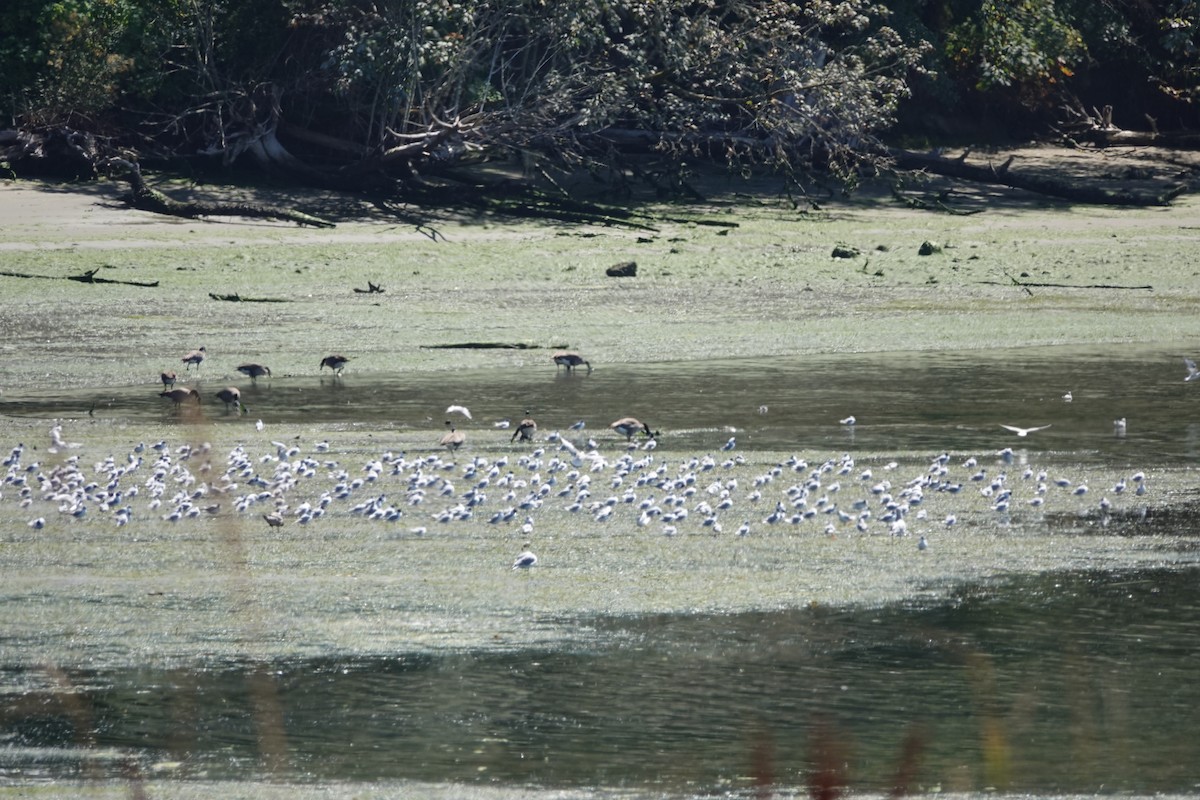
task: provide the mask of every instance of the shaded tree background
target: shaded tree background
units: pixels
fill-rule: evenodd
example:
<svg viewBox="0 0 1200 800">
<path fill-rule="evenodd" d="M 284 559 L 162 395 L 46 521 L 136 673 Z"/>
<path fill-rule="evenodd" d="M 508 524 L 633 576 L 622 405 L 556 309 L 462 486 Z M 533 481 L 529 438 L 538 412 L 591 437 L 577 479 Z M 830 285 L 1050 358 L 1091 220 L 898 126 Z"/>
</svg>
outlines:
<svg viewBox="0 0 1200 800">
<path fill-rule="evenodd" d="M 425 0 L 10 0 L 0 19 L 0 129 L 84 131 L 103 146 L 148 159 L 201 159 L 261 168 L 316 184 L 358 186 L 398 180 L 407 183 L 481 159 L 516 158 L 529 169 L 614 171 L 633 153 L 654 153 L 677 165 L 701 158 L 740 168 L 764 166 L 787 173 L 823 170 L 848 180 L 879 163 L 885 138 L 936 141 L 1042 136 L 1063 116 L 1063 106 L 1114 105 L 1119 125 L 1144 128 L 1147 113 L 1164 129 L 1198 126 L 1200 8 L 1195 0 L 928 0 L 775 2 L 771 0 L 506 0 L 490 3 Z"/>
</svg>

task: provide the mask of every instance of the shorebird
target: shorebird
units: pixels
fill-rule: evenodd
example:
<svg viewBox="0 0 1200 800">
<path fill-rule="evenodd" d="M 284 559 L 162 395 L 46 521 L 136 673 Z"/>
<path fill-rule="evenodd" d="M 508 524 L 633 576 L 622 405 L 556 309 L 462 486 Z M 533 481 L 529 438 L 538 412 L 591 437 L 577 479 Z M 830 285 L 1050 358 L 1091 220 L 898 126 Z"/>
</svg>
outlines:
<svg viewBox="0 0 1200 800">
<path fill-rule="evenodd" d="M 262 517 L 270 527 L 281 527 L 284 523 L 283 517 L 278 513 L 273 513 L 269 514 L 263 514 Z"/>
<path fill-rule="evenodd" d="M 269 367 L 255 363 L 248 363 L 237 366 L 236 370 L 246 375 L 256 382 L 257 378 L 265 375 L 271 378 L 271 371 Z"/>
<path fill-rule="evenodd" d="M 206 356 L 206 348 L 203 346 L 189 352 L 180 360 L 185 364 L 189 371 L 192 365 L 199 366 Z"/>
<path fill-rule="evenodd" d="M 440 445 L 444 446 L 453 451 L 459 449 L 465 441 L 465 432 L 458 432 L 451 422 L 448 419 L 445 424 L 450 430 L 440 439 Z"/>
<path fill-rule="evenodd" d="M 1042 426 L 1028 428 L 1024 428 L 1003 424 L 999 426 L 1014 433 L 1020 437 L 1026 437 L 1031 433 L 1051 427 L 1049 424 Z"/>
<path fill-rule="evenodd" d="M 177 373 L 172 370 L 165 370 L 160 375 L 160 379 L 163 385 L 164 389 L 171 389 L 177 381 Z"/>
<path fill-rule="evenodd" d="M 350 359 L 344 356 L 335 354 L 324 357 L 319 365 L 322 371 L 325 367 L 329 367 L 335 374 L 340 376 L 342 371 Z"/>
<path fill-rule="evenodd" d="M 530 412 L 526 410 L 526 416 L 519 422 L 515 431 L 510 439 L 510 442 L 516 441 L 518 437 L 523 441 L 531 441 L 533 434 L 537 428 L 537 423 L 529 416 Z"/>
<path fill-rule="evenodd" d="M 235 387 L 228 387 L 216 392 L 216 397 L 223 402 L 228 410 L 230 406 L 241 407 L 240 394 L 240 390 Z"/>
<path fill-rule="evenodd" d="M 557 367 L 566 367 L 568 372 L 572 371 L 576 366 L 582 365 L 586 367 L 589 373 L 592 371 L 590 364 L 577 353 L 569 351 L 559 351 L 552 354 L 552 359 Z"/>
<path fill-rule="evenodd" d="M 653 438 L 655 435 L 647 424 L 641 422 L 637 419 L 632 417 L 627 417 L 618 420 L 610 424 L 610 428 L 620 434 L 625 435 L 630 442 L 634 435 L 640 431 Z"/>
<path fill-rule="evenodd" d="M 201 398 L 198 392 L 192 388 L 177 388 L 161 392 L 159 396 L 169 399 L 178 407 L 184 400 L 193 400 L 199 404 Z"/>
<path fill-rule="evenodd" d="M 1118 437 L 1124 437 L 1127 432 L 1127 422 L 1125 417 L 1122 417 L 1113 421 L 1114 435 Z"/>
<path fill-rule="evenodd" d="M 529 549 L 531 545 L 527 542 L 524 546 L 525 549 L 517 555 L 512 565 L 512 570 L 521 569 L 527 569 L 535 565 L 539 558 Z"/>
<path fill-rule="evenodd" d="M 852 415 L 839 420 L 839 424 L 849 426 L 855 425 L 857 421 L 855 417 Z"/>
</svg>

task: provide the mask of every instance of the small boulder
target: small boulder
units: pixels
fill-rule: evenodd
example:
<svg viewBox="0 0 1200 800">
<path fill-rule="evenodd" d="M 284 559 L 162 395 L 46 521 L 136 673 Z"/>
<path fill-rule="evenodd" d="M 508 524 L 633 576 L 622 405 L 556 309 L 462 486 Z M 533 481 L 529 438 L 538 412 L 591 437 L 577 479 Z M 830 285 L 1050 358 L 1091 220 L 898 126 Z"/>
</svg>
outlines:
<svg viewBox="0 0 1200 800">
<path fill-rule="evenodd" d="M 610 277 L 635 277 L 637 270 L 636 262 L 631 261 L 616 264 L 610 267 L 606 271 L 606 275 Z"/>
</svg>

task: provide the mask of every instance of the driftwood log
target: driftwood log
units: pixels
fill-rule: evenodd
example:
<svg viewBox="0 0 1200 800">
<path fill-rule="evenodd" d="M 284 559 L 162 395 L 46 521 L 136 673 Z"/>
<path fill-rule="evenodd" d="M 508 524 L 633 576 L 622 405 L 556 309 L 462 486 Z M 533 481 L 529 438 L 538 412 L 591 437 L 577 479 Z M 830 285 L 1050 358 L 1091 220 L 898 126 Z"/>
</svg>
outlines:
<svg viewBox="0 0 1200 800">
<path fill-rule="evenodd" d="M 1186 185 L 1173 185 L 1158 193 L 1137 192 L 1076 183 L 1066 179 L 1012 169 L 1016 157 L 1011 157 L 1001 165 L 974 165 L 960 159 L 950 159 L 936 155 L 893 149 L 891 153 L 897 168 L 922 171 L 960 179 L 1006 186 L 1086 204 L 1140 206 L 1164 206 L 1188 190 Z"/>
<path fill-rule="evenodd" d="M 110 174 L 124 176 L 130 183 L 130 191 L 123 198 L 128 205 L 139 210 L 186 218 L 195 218 L 213 216 L 236 216 L 252 218 L 282 220 L 320 228 L 333 228 L 336 224 L 311 215 L 290 209 L 241 203 L 224 203 L 193 201 L 184 202 L 173 199 L 147 185 L 136 162 L 118 158 L 106 159 L 103 165 Z"/>
<path fill-rule="evenodd" d="M 159 286 L 159 281 L 131 281 L 96 277 L 98 270 L 93 268 L 79 275 L 65 276 L 40 275 L 36 274 L 7 271 L 0 271 L 0 275 L 8 277 L 40 279 L 62 279 L 93 284 L 115 284 L 139 287 L 153 288 Z"/>
</svg>

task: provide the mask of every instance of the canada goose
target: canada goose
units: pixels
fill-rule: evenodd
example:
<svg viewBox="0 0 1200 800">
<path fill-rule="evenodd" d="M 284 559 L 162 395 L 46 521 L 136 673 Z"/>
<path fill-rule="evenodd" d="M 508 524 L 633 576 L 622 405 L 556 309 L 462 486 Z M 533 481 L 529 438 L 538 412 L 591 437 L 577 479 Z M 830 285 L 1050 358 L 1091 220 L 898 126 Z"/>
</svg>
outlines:
<svg viewBox="0 0 1200 800">
<path fill-rule="evenodd" d="M 170 370 L 165 370 L 160 374 L 160 379 L 165 389 L 171 389 L 177 381 L 177 372 Z"/>
<path fill-rule="evenodd" d="M 631 441 L 634 435 L 639 432 L 643 432 L 648 436 L 652 438 L 656 435 L 647 424 L 641 422 L 635 418 L 631 417 L 625 417 L 610 424 L 611 429 L 623 435 L 627 435 L 627 439 Z"/>
<path fill-rule="evenodd" d="M 236 370 L 248 376 L 254 381 L 259 377 L 265 375 L 271 378 L 271 371 L 269 367 L 255 363 L 249 363 L 247 364 L 239 365 Z"/>
<path fill-rule="evenodd" d="M 525 417 L 519 422 L 515 431 L 510 439 L 510 442 L 516 441 L 518 437 L 523 441 L 531 441 L 533 434 L 537 428 L 537 423 L 529 416 L 530 412 L 526 410 Z"/>
<path fill-rule="evenodd" d="M 216 397 L 223 402 L 228 410 L 230 406 L 240 407 L 240 390 L 235 387 L 228 387 L 216 392 Z"/>
<path fill-rule="evenodd" d="M 181 360 L 186 366 L 189 371 L 192 365 L 199 366 L 206 356 L 206 347 L 202 346 L 189 352 Z"/>
<path fill-rule="evenodd" d="M 445 424 L 450 430 L 440 439 L 440 445 L 446 446 L 448 449 L 453 451 L 459 449 L 465 441 L 465 432 L 458 432 L 451 422 L 448 419 Z"/>
<path fill-rule="evenodd" d="M 345 366 L 350 359 L 344 356 L 335 354 L 327 356 L 321 361 L 320 366 L 322 372 L 325 367 L 329 367 L 336 375 L 340 375 Z"/>
<path fill-rule="evenodd" d="M 559 351 L 552 354 L 552 359 L 558 367 L 566 367 L 567 371 L 571 371 L 576 367 L 580 365 L 587 367 L 589 374 L 592 370 L 590 365 L 579 353 L 568 351 Z"/>
<path fill-rule="evenodd" d="M 198 403 L 200 402 L 200 395 L 198 391 L 192 388 L 176 388 L 161 392 L 159 396 L 169 399 L 178 407 L 184 400 L 193 400 Z"/>
</svg>

